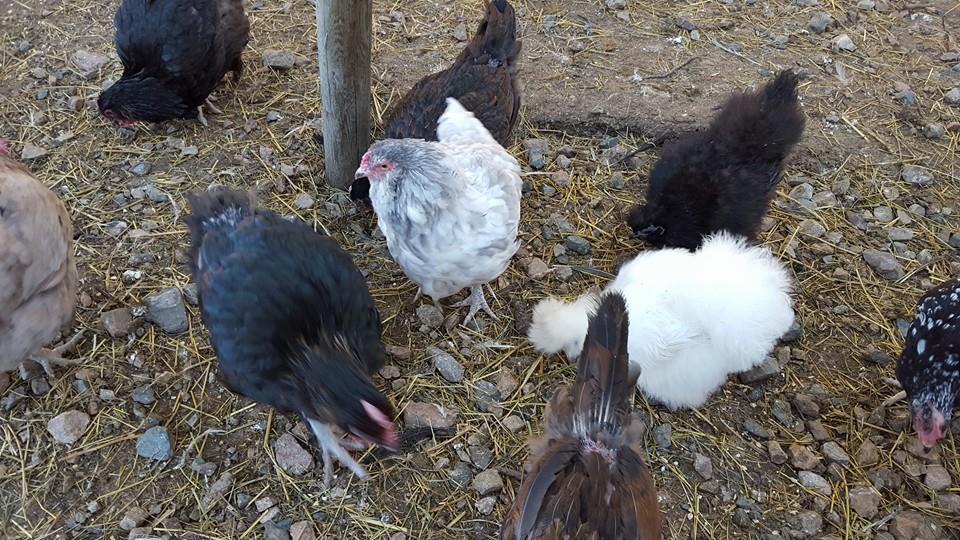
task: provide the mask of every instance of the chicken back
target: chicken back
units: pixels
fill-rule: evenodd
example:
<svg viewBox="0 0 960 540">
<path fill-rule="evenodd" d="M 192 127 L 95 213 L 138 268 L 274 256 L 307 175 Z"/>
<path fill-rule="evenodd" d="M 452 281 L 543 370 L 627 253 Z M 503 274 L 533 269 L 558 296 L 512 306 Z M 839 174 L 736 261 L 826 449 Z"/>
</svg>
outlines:
<svg viewBox="0 0 960 540">
<path fill-rule="evenodd" d="M 298 413 L 310 427 L 324 453 L 325 480 L 329 482 L 332 455 L 362 477 L 365 471 L 345 453 L 327 425 L 335 425 L 355 438 L 354 443 L 375 443 L 394 448 L 397 440 L 392 420 L 394 413 L 391 404 L 373 384 L 370 376 L 384 365 L 381 320 L 362 274 L 333 238 L 317 233 L 305 223 L 288 221 L 266 209 L 256 209 L 249 194 L 219 189 L 212 192 L 188 196 L 193 214 L 185 218 L 193 239 L 191 259 L 204 322 L 209 329 L 224 384 L 232 391 L 285 412 Z"/>
<path fill-rule="evenodd" d="M 98 105 L 102 115 L 124 124 L 136 121 L 159 122 L 175 118 L 197 118 L 198 110 L 228 71 L 233 71 L 235 79 L 239 78 L 242 68 L 241 54 L 249 39 L 249 23 L 240 0 L 124 0 L 115 16 L 115 45 L 124 67 L 123 76 L 99 96 Z"/>
<path fill-rule="evenodd" d="M 31 175 L 26 167 L 9 157 L 6 142 L 0 139 L 0 372 L 12 370 L 24 360 L 52 341 L 61 331 L 73 324 L 78 278 L 73 251 L 73 229 L 66 208 L 57 196 Z"/>
<path fill-rule="evenodd" d="M 446 98 L 454 97 L 478 119 L 501 145 L 507 146 L 518 117 L 521 96 L 519 79 L 517 73 L 517 59 L 522 43 L 516 39 L 516 19 L 513 7 L 505 0 L 494 0 L 488 3 L 485 16 L 471 40 L 448 69 L 429 75 L 418 81 L 404 97 L 386 113 L 384 123 L 385 137 L 391 139 L 411 138 L 437 141 L 436 125 L 446 108 Z M 366 200 L 369 196 L 369 180 L 361 177 L 352 184 L 350 192 L 353 200 Z"/>
<path fill-rule="evenodd" d="M 616 292 L 603 297 L 595 314 L 591 317 L 575 380 L 555 393 L 545 411 L 545 435 L 532 442 L 527 475 L 501 529 L 500 538 L 504 540 L 571 540 L 578 539 L 614 540 L 625 539 L 650 540 L 661 538 L 661 521 L 656 490 L 650 473 L 643 460 L 641 436 L 630 410 L 635 381 L 628 373 L 627 343 L 629 322 L 624 298 Z"/>
</svg>

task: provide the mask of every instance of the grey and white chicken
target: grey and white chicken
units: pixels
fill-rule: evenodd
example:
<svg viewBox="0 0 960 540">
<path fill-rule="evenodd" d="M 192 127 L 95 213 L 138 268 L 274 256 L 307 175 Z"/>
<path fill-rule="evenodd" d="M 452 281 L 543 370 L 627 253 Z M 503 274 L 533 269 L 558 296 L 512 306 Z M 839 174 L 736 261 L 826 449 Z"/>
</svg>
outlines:
<svg viewBox="0 0 960 540">
<path fill-rule="evenodd" d="M 12 370 L 29 358 L 42 365 L 48 375 L 53 376 L 52 365 L 76 363 L 61 356 L 76 344 L 82 334 L 77 334 L 63 345 L 52 350 L 43 348 L 54 340 L 59 333 L 73 323 L 78 277 L 73 251 L 73 229 L 67 210 L 57 196 L 31 175 L 27 167 L 8 156 L 7 142 L 0 138 L 0 373 Z"/>
<path fill-rule="evenodd" d="M 504 272 L 519 246 L 517 238 L 520 215 L 521 182 L 519 164 L 490 134 L 484 126 L 454 98 L 447 98 L 447 107 L 437 125 L 437 142 L 414 139 L 389 139 L 374 143 L 362 158 L 356 177 L 366 177 L 371 181 L 370 198 L 391 254 L 409 278 L 437 302 L 466 288 L 470 288 L 470 297 L 454 306 L 470 306 L 465 324 L 481 309 L 496 319 L 485 299 L 482 286 Z"/>
</svg>

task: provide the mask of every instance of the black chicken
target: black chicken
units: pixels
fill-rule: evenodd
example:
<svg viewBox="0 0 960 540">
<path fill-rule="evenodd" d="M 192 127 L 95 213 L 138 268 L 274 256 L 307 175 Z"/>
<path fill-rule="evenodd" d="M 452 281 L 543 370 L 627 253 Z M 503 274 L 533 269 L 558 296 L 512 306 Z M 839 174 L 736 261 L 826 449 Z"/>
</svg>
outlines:
<svg viewBox="0 0 960 540">
<path fill-rule="evenodd" d="M 774 80 L 758 91 L 735 94 L 728 99 L 706 130 L 688 135 L 666 147 L 650 174 L 645 205 L 636 207 L 630 212 L 628 223 L 636 237 L 643 238 L 657 247 L 681 247 L 693 250 L 699 246 L 703 237 L 715 232 L 726 231 L 753 240 L 774 191 L 782 176 L 784 159 L 801 137 L 805 120 L 797 100 L 798 77 L 789 70 L 780 73 Z"/>
<path fill-rule="evenodd" d="M 520 102 L 520 84 L 515 66 L 522 42 L 516 40 L 516 21 L 514 9 L 506 0 L 493 0 L 488 3 L 485 16 L 472 39 L 462 51 L 450 68 L 423 78 L 384 116 L 385 139 L 411 138 L 437 141 L 436 127 L 440 116 L 446 109 L 446 98 L 452 97 L 475 116 L 501 145 L 506 146 L 517 121 Z M 355 180 L 350 189 L 351 199 L 367 201 L 369 197 L 369 181 L 366 177 Z"/>
<path fill-rule="evenodd" d="M 393 422 L 394 410 L 384 395 L 373 386 L 370 376 L 384 365 L 380 318 L 365 281 L 351 259 L 332 238 L 319 234 L 302 222 L 290 222 L 265 209 L 255 209 L 252 197 L 243 193 L 221 189 L 213 192 L 187 195 L 193 214 L 185 218 L 192 236 L 191 260 L 194 279 L 197 284 L 203 320 L 211 333 L 211 341 L 218 356 L 222 381 L 229 389 L 255 401 L 271 405 L 281 411 L 298 413 L 314 434 L 323 453 L 325 484 L 332 478 L 332 457 L 364 478 L 366 472 L 340 445 L 345 441 L 354 450 L 373 442 L 395 450 L 398 442 Z M 336 425 L 352 437 L 339 442 L 329 425 Z"/>
<path fill-rule="evenodd" d="M 206 125 L 201 107 L 228 71 L 233 71 L 235 81 L 239 79 L 243 67 L 241 54 L 249 39 L 249 23 L 240 0 L 123 0 L 114 20 L 116 28 L 115 45 L 124 67 L 123 77 L 99 96 L 98 105 L 102 115 L 124 125 L 137 121 L 160 122 L 176 118 L 197 118 Z M 211 111 L 217 111 L 207 102 Z"/>
<path fill-rule="evenodd" d="M 960 390 L 960 280 L 953 280 L 927 292 L 917 304 L 915 318 L 907 333 L 903 349 L 897 364 L 896 375 L 903 388 L 906 397 L 913 426 L 924 448 L 932 448 L 944 436 L 945 428 L 950 419 L 956 396 Z"/>
</svg>

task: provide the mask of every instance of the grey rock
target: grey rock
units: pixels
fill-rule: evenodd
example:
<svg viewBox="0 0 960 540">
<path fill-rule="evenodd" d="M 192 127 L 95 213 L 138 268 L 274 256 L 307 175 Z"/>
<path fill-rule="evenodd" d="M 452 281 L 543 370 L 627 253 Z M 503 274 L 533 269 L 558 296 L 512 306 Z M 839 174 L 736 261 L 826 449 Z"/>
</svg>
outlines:
<svg viewBox="0 0 960 540">
<path fill-rule="evenodd" d="M 89 425 L 91 420 L 89 415 L 83 412 L 76 410 L 68 410 L 51 419 L 47 424 L 47 430 L 56 442 L 63 444 L 70 445 L 79 440 Z"/>
<path fill-rule="evenodd" d="M 913 107 L 917 105 L 917 97 L 915 92 L 908 87 L 905 86 L 897 90 L 894 94 L 894 98 L 904 106 L 907 107 Z"/>
<path fill-rule="evenodd" d="M 131 399 L 137 403 L 144 405 L 152 405 L 156 400 L 154 390 L 148 385 L 144 385 L 134 389 L 131 393 Z"/>
<path fill-rule="evenodd" d="M 810 219 L 805 219 L 799 223 L 799 232 L 804 235 L 814 238 L 819 238 L 826 232 L 826 228 L 816 220 Z"/>
<path fill-rule="evenodd" d="M 132 173 L 137 176 L 144 176 L 150 173 L 152 167 L 150 163 L 146 162 L 140 162 L 131 168 Z"/>
<path fill-rule="evenodd" d="M 124 221 L 120 220 L 108 222 L 102 226 L 105 232 L 114 237 L 118 237 L 128 228 L 128 224 Z"/>
<path fill-rule="evenodd" d="M 272 110 L 267 112 L 266 117 L 266 121 L 269 123 L 273 123 L 278 121 L 283 117 L 279 111 Z"/>
<path fill-rule="evenodd" d="M 571 235 L 566 237 L 564 245 L 569 250 L 580 255 L 587 255 L 591 250 L 591 244 L 588 240 L 576 235 Z"/>
<path fill-rule="evenodd" d="M 960 105 L 960 87 L 955 87 L 945 94 L 944 98 L 944 102 L 951 105 Z"/>
<path fill-rule="evenodd" d="M 93 76 L 102 68 L 110 63 L 110 59 L 107 55 L 97 52 L 85 50 L 77 50 L 71 57 L 71 61 L 78 69 L 82 77 L 87 79 Z"/>
<path fill-rule="evenodd" d="M 169 459 L 173 457 L 173 449 L 169 434 L 166 428 L 161 426 L 155 426 L 145 431 L 138 439 L 136 445 L 137 454 L 141 457 L 154 460 L 161 461 Z"/>
<path fill-rule="evenodd" d="M 170 287 L 161 290 L 147 297 L 144 302 L 147 311 L 144 318 L 160 327 L 163 332 L 171 334 L 181 333 L 188 329 L 188 322 L 182 294 L 180 290 L 175 287 Z"/>
<path fill-rule="evenodd" d="M 310 195 L 306 193 L 299 193 L 295 198 L 294 203 L 294 207 L 298 209 L 303 210 L 311 208 L 315 205 L 315 199 Z"/>
<path fill-rule="evenodd" d="M 128 509 L 119 523 L 119 527 L 123 530 L 130 531 L 138 527 L 146 521 L 149 515 L 144 509 L 135 505 Z"/>
<path fill-rule="evenodd" d="M 274 442 L 273 447 L 278 465 L 286 472 L 294 476 L 299 476 L 313 469 L 314 465 L 314 461 L 311 453 L 304 449 L 294 437 L 288 433 L 284 433 Z"/>
<path fill-rule="evenodd" d="M 461 23 L 453 29 L 453 37 L 459 42 L 463 42 L 467 41 L 468 37 L 468 33 L 466 25 Z"/>
<path fill-rule="evenodd" d="M 195 306 L 199 304 L 198 288 L 196 283 L 190 283 L 183 286 L 183 295 L 188 303 Z"/>
<path fill-rule="evenodd" d="M 268 520 L 263 523 L 264 530 L 264 534 L 263 536 L 264 540 L 290 540 L 291 538 L 288 530 L 281 527 L 271 520 Z"/>
<path fill-rule="evenodd" d="M 473 477 L 470 465 L 465 462 L 460 461 L 449 471 L 448 475 L 453 482 L 459 487 L 464 488 L 469 485 Z"/>
<path fill-rule="evenodd" d="M 549 267 L 541 258 L 532 258 L 527 264 L 527 270 L 528 276 L 534 279 L 538 279 L 541 278 L 549 272 Z"/>
<path fill-rule="evenodd" d="M 877 490 L 871 487 L 857 487 L 849 490 L 848 495 L 851 509 L 858 515 L 863 518 L 869 520 L 876 516 L 879 511 L 879 504 L 881 500 L 881 496 Z"/>
<path fill-rule="evenodd" d="M 892 280 L 900 279 L 904 275 L 904 271 L 894 255 L 873 249 L 866 249 L 862 254 L 864 261 L 873 269 L 876 274 L 885 279 Z"/>
<path fill-rule="evenodd" d="M 546 140 L 540 139 L 528 139 L 523 142 L 523 146 L 527 152 L 527 158 L 529 166 L 536 170 L 542 169 L 546 164 L 546 155 L 548 148 L 548 144 Z"/>
<path fill-rule="evenodd" d="M 857 48 L 852 39 L 846 34 L 841 34 L 831 39 L 831 48 L 836 52 L 854 52 Z"/>
<path fill-rule="evenodd" d="M 413 401 L 407 404 L 404 410 L 404 422 L 407 427 L 413 428 L 420 427 L 447 428 L 456 425 L 457 415 L 455 411 L 445 408 L 437 404 Z"/>
<path fill-rule="evenodd" d="M 921 186 L 926 186 L 934 182 L 934 177 L 928 169 L 915 165 L 904 165 L 901 170 L 900 175 L 902 180 L 912 185 Z"/>
<path fill-rule="evenodd" d="M 880 460 L 880 450 L 870 439 L 864 441 L 856 453 L 855 458 L 858 465 L 864 468 L 876 465 Z"/>
<path fill-rule="evenodd" d="M 263 64 L 267 67 L 280 70 L 288 70 L 293 68 L 296 63 L 296 58 L 292 51 L 269 49 L 264 51 L 262 56 Z"/>
<path fill-rule="evenodd" d="M 432 329 L 440 327 L 444 321 L 444 317 L 438 308 L 431 304 L 421 304 L 416 310 L 416 314 L 421 323 L 428 328 Z"/>
<path fill-rule="evenodd" d="M 468 454 L 473 465 L 479 469 L 484 469 L 489 466 L 493 459 L 492 450 L 483 446 L 470 446 L 468 450 Z"/>
<path fill-rule="evenodd" d="M 793 343 L 797 341 L 802 337 L 803 333 L 802 328 L 798 322 L 795 320 L 785 334 L 780 338 L 780 342 L 786 344 Z"/>
<path fill-rule="evenodd" d="M 771 439 L 771 432 L 754 419 L 749 418 L 744 421 L 744 429 L 752 435 L 761 439 Z"/>
<path fill-rule="evenodd" d="M 705 480 L 710 480 L 713 476 L 713 466 L 710 458 L 699 453 L 695 453 L 693 463 L 694 470 Z"/>
<path fill-rule="evenodd" d="M 815 453 L 805 446 L 794 444 L 789 447 L 787 452 L 790 458 L 791 465 L 795 468 L 804 471 L 815 469 L 820 463 L 820 458 Z"/>
<path fill-rule="evenodd" d="M 498 388 L 491 382 L 485 380 L 481 380 L 474 383 L 475 395 L 478 407 L 485 412 L 494 412 L 494 408 L 501 398 Z"/>
<path fill-rule="evenodd" d="M 823 444 L 821 448 L 821 451 L 826 458 L 828 462 L 835 463 L 845 466 L 850 463 L 850 456 L 835 442 L 830 441 Z"/>
<path fill-rule="evenodd" d="M 827 13 L 823 12 L 815 12 L 806 27 L 811 31 L 818 34 L 825 32 L 829 26 L 834 22 L 833 17 Z"/>
<path fill-rule="evenodd" d="M 902 227 L 891 227 L 888 231 L 888 237 L 890 241 L 897 242 L 906 242 L 912 240 L 914 237 L 914 233 L 909 229 Z"/>
<path fill-rule="evenodd" d="M 682 17 L 676 17 L 675 22 L 676 26 L 681 29 L 690 32 L 697 28 L 692 22 Z"/>
<path fill-rule="evenodd" d="M 923 136 L 929 139 L 938 139 L 942 138 L 946 134 L 946 130 L 944 125 L 939 123 L 929 123 L 924 126 L 923 131 Z"/>
<path fill-rule="evenodd" d="M 881 205 L 874 208 L 873 213 L 874 217 L 879 221 L 884 222 L 891 222 L 894 218 L 894 212 L 890 207 Z"/>
<path fill-rule="evenodd" d="M 801 470 L 798 474 L 801 484 L 805 487 L 828 498 L 832 493 L 832 488 L 829 482 L 820 475 L 808 470 Z"/>
<path fill-rule="evenodd" d="M 41 158 L 47 155 L 48 151 L 41 147 L 28 143 L 26 143 L 23 148 L 21 152 L 21 160 L 27 161 Z"/>
<path fill-rule="evenodd" d="M 738 374 L 739 381 L 745 384 L 753 384 L 765 381 L 777 375 L 781 372 L 780 366 L 776 359 L 771 356 L 766 359 L 762 364 L 742 373 Z"/>
<path fill-rule="evenodd" d="M 796 419 L 793 415 L 789 404 L 782 400 L 777 399 L 772 403 L 771 412 L 776 419 L 786 426 L 791 427 L 796 423 Z"/>
<path fill-rule="evenodd" d="M 661 448 L 667 449 L 671 447 L 672 443 L 672 426 L 668 423 L 664 423 L 654 427 L 653 432 L 654 439 L 657 445 Z"/>
<path fill-rule="evenodd" d="M 932 490 L 935 491 L 946 490 L 953 484 L 949 472 L 943 466 L 937 465 L 928 465 L 926 469 L 924 480 L 924 484 Z"/>
<path fill-rule="evenodd" d="M 427 354 L 431 359 L 434 367 L 444 379 L 450 382 L 458 383 L 464 380 L 464 367 L 455 359 L 451 355 L 440 349 L 435 347 L 431 347 L 427 349 Z"/>
<path fill-rule="evenodd" d="M 814 187 L 808 183 L 802 183 L 795 186 L 790 190 L 789 195 L 790 199 L 801 200 L 805 199 L 807 200 L 811 200 L 814 194 Z"/>
<path fill-rule="evenodd" d="M 474 478 L 471 485 L 473 489 L 483 496 L 498 492 L 503 488 L 503 481 L 498 471 L 493 469 L 489 469 L 477 474 Z"/>
<path fill-rule="evenodd" d="M 526 426 L 526 422 L 518 416 L 514 415 L 508 415 L 503 419 L 502 423 L 504 427 L 513 433 L 517 433 L 523 430 Z"/>
<path fill-rule="evenodd" d="M 477 511 L 482 515 L 488 515 L 492 512 L 495 507 L 496 503 L 496 497 L 492 496 L 488 496 L 480 499 L 475 504 Z"/>
<path fill-rule="evenodd" d="M 793 404 L 794 406 L 803 417 L 809 419 L 814 419 L 820 417 L 820 407 L 814 400 L 812 396 L 805 394 L 799 393 L 794 397 Z"/>
<path fill-rule="evenodd" d="M 905 510 L 896 514 L 890 524 L 888 529 L 894 536 L 898 540 L 939 540 L 942 536 L 942 527 L 935 521 L 931 518 L 920 512 L 911 510 Z"/>
<path fill-rule="evenodd" d="M 847 212 L 846 217 L 847 221 L 854 227 L 860 230 L 865 231 L 870 227 L 862 214 L 858 212 Z"/>
<path fill-rule="evenodd" d="M 823 523 L 823 519 L 817 512 L 810 510 L 805 510 L 798 513 L 796 517 L 797 523 L 802 532 L 809 537 L 819 534 L 822 529 Z"/>
<path fill-rule="evenodd" d="M 615 10 L 621 10 L 625 9 L 626 5 L 626 0 L 606 0 L 606 5 L 608 9 Z"/>
<path fill-rule="evenodd" d="M 808 430 L 815 440 L 819 442 L 827 441 L 831 438 L 830 434 L 819 420 L 809 420 L 806 424 Z"/>
<path fill-rule="evenodd" d="M 948 244 L 955 249 L 960 249 L 960 233 L 951 233 L 951 234 L 948 240 Z"/>
<path fill-rule="evenodd" d="M 110 336 L 114 338 L 125 337 L 129 332 L 134 319 L 127 308 L 118 308 L 113 310 L 108 311 L 101 313 L 101 323 Z"/>
<path fill-rule="evenodd" d="M 838 205 L 838 200 L 835 194 L 829 191 L 822 191 L 817 193 L 813 196 L 812 201 L 816 206 L 818 208 L 831 208 Z"/>
<path fill-rule="evenodd" d="M 216 471 L 217 467 L 217 463 L 207 462 L 200 458 L 194 458 L 191 463 L 190 468 L 193 471 L 203 476 L 208 477 L 212 476 Z"/>
<path fill-rule="evenodd" d="M 788 460 L 788 456 L 783 450 L 780 444 L 776 441 L 771 441 L 768 442 L 767 448 L 768 454 L 772 462 L 777 465 L 782 465 Z"/>
<path fill-rule="evenodd" d="M 290 526 L 290 534 L 291 540 L 316 540 L 315 532 L 312 523 L 305 520 L 294 523 Z"/>
</svg>

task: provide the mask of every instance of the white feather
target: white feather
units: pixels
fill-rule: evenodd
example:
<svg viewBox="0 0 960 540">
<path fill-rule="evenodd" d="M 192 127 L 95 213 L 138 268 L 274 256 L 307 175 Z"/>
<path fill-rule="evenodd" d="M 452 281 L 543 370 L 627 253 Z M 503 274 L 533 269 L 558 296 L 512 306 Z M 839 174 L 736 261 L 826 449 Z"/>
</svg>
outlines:
<svg viewBox="0 0 960 540">
<path fill-rule="evenodd" d="M 628 346 L 632 370 L 640 370 L 638 385 L 646 395 L 672 408 L 698 407 L 725 381 L 728 374 L 747 370 L 761 363 L 794 321 L 790 290 L 790 280 L 784 268 L 767 249 L 750 245 L 743 239 L 722 234 L 707 238 L 699 251 L 691 253 L 682 249 L 668 249 L 642 253 L 622 267 L 617 277 L 606 289 L 619 291 L 624 295 L 630 319 Z M 568 305 L 549 298 L 535 307 L 529 336 L 535 347 L 549 353 L 564 350 L 571 359 L 579 355 L 586 332 L 590 306 L 580 300 Z"/>
</svg>

